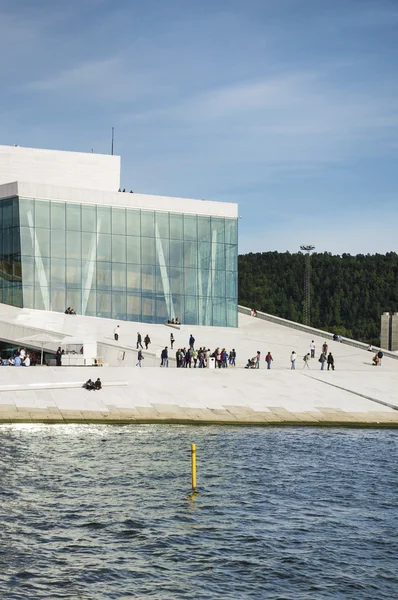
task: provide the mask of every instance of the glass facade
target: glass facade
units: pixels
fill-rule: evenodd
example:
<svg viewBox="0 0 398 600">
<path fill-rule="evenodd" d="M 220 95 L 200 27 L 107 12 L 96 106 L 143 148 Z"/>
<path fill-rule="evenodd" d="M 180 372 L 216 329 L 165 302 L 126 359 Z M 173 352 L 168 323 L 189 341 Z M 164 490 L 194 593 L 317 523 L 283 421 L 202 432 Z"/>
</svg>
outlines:
<svg viewBox="0 0 398 600">
<path fill-rule="evenodd" d="M 79 314 L 152 323 L 162 323 L 177 316 L 182 323 L 221 326 L 237 326 L 237 219 L 61 202 L 36 199 L 13 198 L 0 201 L 3 245 L 1 259 L 1 291 L 3 302 L 26 307 L 64 312 L 66 307 L 71 306 Z"/>
</svg>

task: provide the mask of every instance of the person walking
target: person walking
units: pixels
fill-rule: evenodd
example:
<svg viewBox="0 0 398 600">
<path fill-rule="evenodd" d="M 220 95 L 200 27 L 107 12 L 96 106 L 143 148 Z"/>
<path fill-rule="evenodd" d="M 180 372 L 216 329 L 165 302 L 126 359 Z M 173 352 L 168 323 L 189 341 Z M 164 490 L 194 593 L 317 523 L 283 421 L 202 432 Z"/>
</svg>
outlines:
<svg viewBox="0 0 398 600">
<path fill-rule="evenodd" d="M 321 363 L 321 370 L 324 370 L 325 363 L 327 360 L 326 354 L 323 352 L 322 352 L 319 358 L 319 362 Z"/>
<path fill-rule="evenodd" d="M 190 349 L 192 349 L 193 351 L 195 340 L 195 339 L 191 333 L 189 340 L 189 345 Z"/>
<path fill-rule="evenodd" d="M 307 353 L 303 358 L 304 363 L 303 368 L 304 370 L 305 368 L 309 369 L 310 353 Z"/>
<path fill-rule="evenodd" d="M 326 358 L 328 350 L 328 345 L 326 341 L 325 341 L 322 347 L 322 352 L 325 356 Z"/>
<path fill-rule="evenodd" d="M 236 353 L 235 349 L 231 349 L 233 350 L 230 353 L 230 365 L 235 367 L 236 365 Z"/>
<path fill-rule="evenodd" d="M 199 351 L 195 350 L 193 352 L 192 358 L 193 357 L 194 364 L 194 368 L 198 367 L 197 366 L 198 356 L 198 352 Z"/>
<path fill-rule="evenodd" d="M 162 350 L 161 357 L 161 367 L 168 367 L 168 348 L 167 346 Z"/>
<path fill-rule="evenodd" d="M 114 340 L 117 341 L 118 341 L 120 332 L 120 327 L 121 326 L 117 325 L 114 330 L 113 332 L 114 334 Z"/>
<path fill-rule="evenodd" d="M 330 366 L 333 372 L 335 369 L 334 360 L 334 356 L 333 358 L 332 352 L 329 352 L 329 354 L 327 358 L 327 369 L 329 372 Z"/>
<path fill-rule="evenodd" d="M 381 367 L 383 357 L 384 355 L 381 349 L 380 349 L 377 354 L 379 360 L 378 363 Z"/>
<path fill-rule="evenodd" d="M 61 347 L 58 347 L 56 354 L 56 366 L 61 366 L 62 362 L 61 364 L 62 358 L 61 360 L 62 354 L 62 352 Z"/>
<path fill-rule="evenodd" d="M 296 352 L 293 350 L 291 354 L 290 361 L 291 359 L 291 370 L 295 370 L 295 363 L 297 356 Z"/>
<path fill-rule="evenodd" d="M 313 339 L 310 344 L 310 346 L 311 358 L 315 358 L 315 343 Z"/>
<path fill-rule="evenodd" d="M 260 368 L 261 352 L 259 351 L 257 351 L 256 359 L 255 368 L 258 369 Z"/>
<path fill-rule="evenodd" d="M 144 358 L 142 350 L 140 349 L 138 352 L 137 358 L 138 362 L 137 362 L 136 366 L 142 367 L 142 360 L 144 360 Z"/>
<path fill-rule="evenodd" d="M 140 346 L 140 348 L 143 349 L 142 342 L 142 337 L 140 333 L 138 331 L 137 333 L 137 343 L 136 348 L 137 350 Z"/>
<path fill-rule="evenodd" d="M 269 350 L 268 353 L 266 356 L 265 360 L 267 364 L 267 369 L 270 369 L 271 367 L 271 363 L 273 360 L 273 358 Z"/>
<path fill-rule="evenodd" d="M 173 345 L 175 341 L 175 339 L 173 333 L 170 334 L 170 339 L 171 349 L 173 349 Z"/>
<path fill-rule="evenodd" d="M 151 342 L 149 335 L 147 334 L 144 339 L 145 349 L 148 350 L 148 347 Z"/>
</svg>

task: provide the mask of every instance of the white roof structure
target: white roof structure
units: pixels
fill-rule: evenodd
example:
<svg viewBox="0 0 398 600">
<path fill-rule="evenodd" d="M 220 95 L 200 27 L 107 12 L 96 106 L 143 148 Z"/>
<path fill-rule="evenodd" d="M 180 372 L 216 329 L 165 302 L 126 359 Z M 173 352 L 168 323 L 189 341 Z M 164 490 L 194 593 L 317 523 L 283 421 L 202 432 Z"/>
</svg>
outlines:
<svg viewBox="0 0 398 600">
<path fill-rule="evenodd" d="M 120 185 L 120 156 L 36 149 L 18 147 L 0 146 L 0 199 L 16 196 L 74 203 L 91 204 L 148 210 L 167 211 L 179 213 L 238 218 L 238 204 L 151 195 L 147 194 L 118 192 Z"/>
</svg>

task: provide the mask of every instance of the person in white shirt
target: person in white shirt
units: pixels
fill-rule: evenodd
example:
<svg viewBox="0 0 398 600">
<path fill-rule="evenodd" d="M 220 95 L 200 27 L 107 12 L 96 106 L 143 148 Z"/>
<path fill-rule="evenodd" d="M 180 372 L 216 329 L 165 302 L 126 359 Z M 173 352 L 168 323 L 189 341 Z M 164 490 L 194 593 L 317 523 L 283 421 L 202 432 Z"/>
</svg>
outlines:
<svg viewBox="0 0 398 600">
<path fill-rule="evenodd" d="M 26 352 L 24 348 L 23 347 L 20 351 L 20 352 L 19 356 L 22 362 L 23 362 L 26 356 Z"/>
<path fill-rule="evenodd" d="M 312 342 L 310 344 L 311 358 L 315 358 L 315 344 L 313 339 Z"/>
<path fill-rule="evenodd" d="M 295 370 L 295 362 L 297 355 L 295 351 L 292 351 L 291 358 L 291 370 Z"/>
<path fill-rule="evenodd" d="M 28 354 L 25 359 L 23 363 L 23 364 L 25 367 L 29 367 L 30 365 L 30 358 L 29 354 Z"/>
<path fill-rule="evenodd" d="M 114 332 L 114 337 L 115 341 L 118 341 L 120 332 L 120 327 L 118 324 L 115 328 L 113 334 Z"/>
</svg>

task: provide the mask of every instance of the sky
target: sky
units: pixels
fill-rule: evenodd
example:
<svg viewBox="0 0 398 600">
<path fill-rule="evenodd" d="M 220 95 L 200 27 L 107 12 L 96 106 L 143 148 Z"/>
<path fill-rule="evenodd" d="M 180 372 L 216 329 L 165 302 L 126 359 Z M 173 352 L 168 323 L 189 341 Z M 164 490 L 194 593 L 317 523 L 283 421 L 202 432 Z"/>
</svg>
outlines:
<svg viewBox="0 0 398 600">
<path fill-rule="evenodd" d="M 352 253 L 398 252 L 398 0 L 144 0 L 0 0 L 0 75 L 0 144 L 104 153 L 111 152 L 111 129 L 115 126 L 115 153 L 122 156 L 122 186 L 137 192 L 239 203 L 239 252 L 285 251 L 296 252 L 301 244 L 314 244 L 317 252 Z"/>
</svg>

